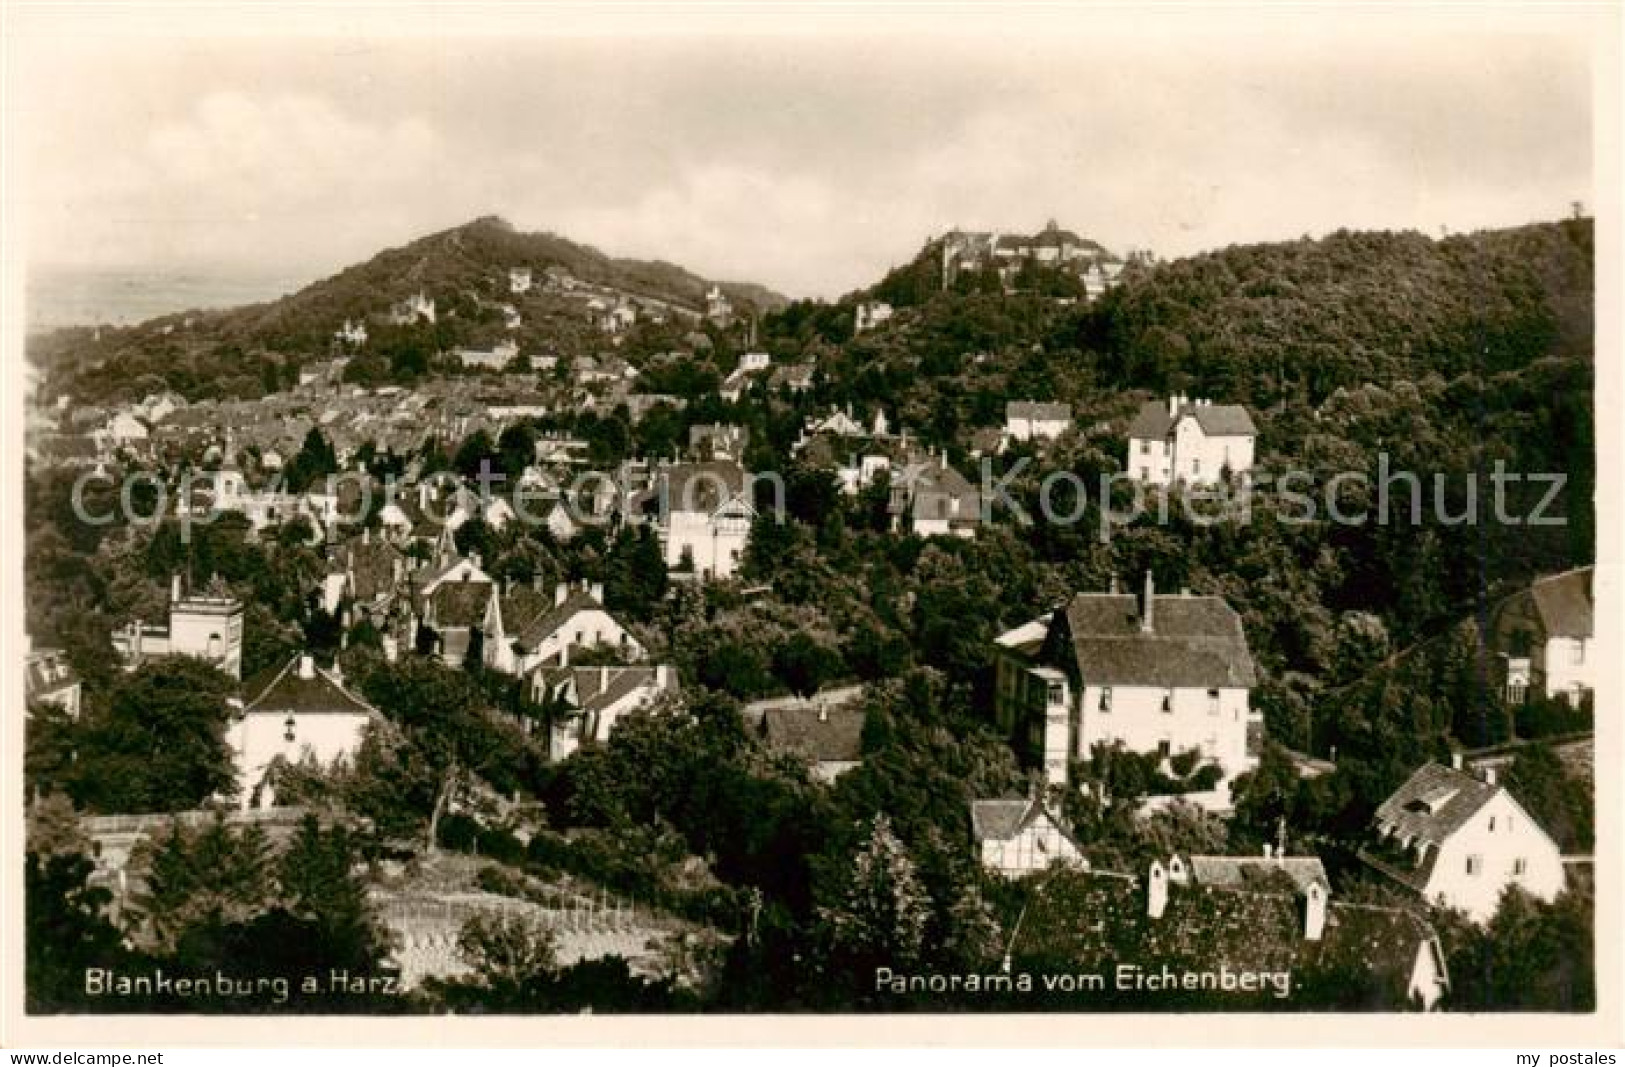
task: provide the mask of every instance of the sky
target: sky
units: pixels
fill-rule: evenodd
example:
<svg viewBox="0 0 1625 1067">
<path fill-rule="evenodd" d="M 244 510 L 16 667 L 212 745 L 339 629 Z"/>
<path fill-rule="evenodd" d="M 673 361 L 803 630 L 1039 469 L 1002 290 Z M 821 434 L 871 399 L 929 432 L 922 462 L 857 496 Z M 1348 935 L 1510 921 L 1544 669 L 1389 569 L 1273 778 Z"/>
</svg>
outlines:
<svg viewBox="0 0 1625 1067">
<path fill-rule="evenodd" d="M 529 18 L 462 24 L 445 15 L 405 33 L 364 17 L 260 26 L 253 36 L 201 19 L 131 29 L 94 22 L 33 28 L 14 39 L 7 109 L 9 195 L 33 265 L 238 270 L 313 279 L 433 231 L 495 213 L 522 230 L 548 230 L 616 255 L 669 259 L 712 279 L 759 281 L 792 296 L 834 297 L 870 283 L 950 226 L 1032 232 L 1051 218 L 1118 251 L 1149 248 L 1165 259 L 1228 245 L 1366 228 L 1464 231 L 1560 217 L 1592 197 L 1593 24 L 1575 18 L 1325 14 L 1096 17 L 849 17 L 787 27 L 733 9 L 685 24 Z"/>
</svg>

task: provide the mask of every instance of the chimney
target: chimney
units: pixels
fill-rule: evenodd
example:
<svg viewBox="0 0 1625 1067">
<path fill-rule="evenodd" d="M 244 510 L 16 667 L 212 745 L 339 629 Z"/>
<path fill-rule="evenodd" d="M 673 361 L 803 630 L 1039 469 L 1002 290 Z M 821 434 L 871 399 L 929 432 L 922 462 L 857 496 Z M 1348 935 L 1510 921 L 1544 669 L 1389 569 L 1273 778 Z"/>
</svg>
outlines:
<svg viewBox="0 0 1625 1067">
<path fill-rule="evenodd" d="M 1110 578 L 1109 587 L 1109 591 L 1111 595 L 1116 595 L 1118 592 L 1118 581 L 1115 572 Z"/>
<path fill-rule="evenodd" d="M 1481 768 L 1482 779 L 1487 785 L 1494 786 L 1497 784 L 1497 772 L 1494 766 L 1487 765 Z"/>
<path fill-rule="evenodd" d="M 313 656 L 309 654 L 302 654 L 299 659 L 298 672 L 298 677 L 304 680 L 310 680 L 314 678 L 315 673 Z"/>
<path fill-rule="evenodd" d="M 562 605 L 569 595 L 569 584 L 560 581 L 555 587 L 555 607 Z"/>
<path fill-rule="evenodd" d="M 1458 771 L 1463 769 L 1463 753 L 1459 750 L 1453 750 L 1451 754 L 1451 767 Z"/>
<path fill-rule="evenodd" d="M 1144 593 L 1144 600 L 1142 608 L 1141 632 L 1150 634 L 1154 631 L 1154 608 L 1155 590 L 1152 572 L 1148 569 L 1145 574 Z"/>
<path fill-rule="evenodd" d="M 178 603 L 182 597 L 182 586 L 180 574 L 177 572 L 172 574 L 171 589 L 170 599 L 172 604 Z"/>
<path fill-rule="evenodd" d="M 1168 900 L 1168 884 L 1166 871 L 1160 862 L 1153 860 L 1149 870 L 1148 880 L 1147 913 L 1150 919 L 1160 919 L 1166 908 Z"/>
<path fill-rule="evenodd" d="M 1170 419 L 1174 418 L 1177 414 L 1179 403 L 1177 395 L 1170 395 L 1168 402 L 1168 412 Z"/>
<path fill-rule="evenodd" d="M 820 703 L 818 709 L 818 721 L 821 723 L 827 723 L 829 720 L 827 704 Z"/>
<path fill-rule="evenodd" d="M 1310 941 L 1321 941 L 1326 919 L 1327 901 L 1326 889 L 1316 880 L 1310 883 L 1305 892 L 1305 920 L 1304 937 Z"/>
<path fill-rule="evenodd" d="M 600 582 L 593 582 L 589 588 L 589 592 L 593 600 L 601 604 L 603 603 L 603 584 Z"/>
<path fill-rule="evenodd" d="M 1267 860 L 1272 858 L 1273 851 L 1273 847 L 1271 843 L 1265 842 L 1262 847 L 1262 852 L 1263 858 Z"/>
</svg>

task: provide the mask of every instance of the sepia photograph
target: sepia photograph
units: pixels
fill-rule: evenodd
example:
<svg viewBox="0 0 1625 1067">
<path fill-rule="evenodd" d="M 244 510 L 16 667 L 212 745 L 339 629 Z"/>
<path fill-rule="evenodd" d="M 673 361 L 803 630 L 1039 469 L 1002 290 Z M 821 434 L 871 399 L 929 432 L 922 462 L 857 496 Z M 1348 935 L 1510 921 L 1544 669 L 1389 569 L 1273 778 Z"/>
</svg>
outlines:
<svg viewBox="0 0 1625 1067">
<path fill-rule="evenodd" d="M 1617 675 L 1619 527 L 1597 495 L 1618 358 L 1617 261 L 1618 7 L 995 9 L 477 8 L 67 8 L 6 4 L 5 181 L 11 651 L 21 676 L 6 737 L 8 1017 L 93 1045 L 129 1021 L 286 1018 L 266 1044 L 334 1015 L 384 1029 L 416 1019 L 894 1017 L 1021 1019 L 1140 1020 L 1123 1042 L 1155 1042 L 1161 1027 L 1353 1017 L 1351 1042 L 1380 1041 L 1389 1020 L 1523 1019 L 1552 1046 L 1618 1039 L 1618 907 Z"/>
</svg>

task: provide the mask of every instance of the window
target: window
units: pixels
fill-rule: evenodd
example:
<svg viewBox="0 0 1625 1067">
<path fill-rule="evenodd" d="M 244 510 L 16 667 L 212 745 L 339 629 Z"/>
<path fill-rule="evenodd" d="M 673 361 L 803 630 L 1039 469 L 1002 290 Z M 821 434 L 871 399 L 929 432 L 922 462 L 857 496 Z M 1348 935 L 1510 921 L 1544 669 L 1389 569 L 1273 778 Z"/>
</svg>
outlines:
<svg viewBox="0 0 1625 1067">
<path fill-rule="evenodd" d="M 1049 682 L 1047 689 L 1047 700 L 1050 705 L 1060 705 L 1064 703 L 1064 686 L 1059 682 Z"/>
<path fill-rule="evenodd" d="M 1168 759 L 1171 755 L 1171 740 L 1167 739 L 1163 739 L 1158 742 L 1158 752 L 1159 758 Z"/>
<path fill-rule="evenodd" d="M 1521 704 L 1527 700 L 1527 685 L 1522 681 L 1508 683 L 1506 687 L 1506 699 L 1508 703 Z"/>
<path fill-rule="evenodd" d="M 1101 690 L 1099 705 L 1099 710 L 1104 713 L 1108 713 L 1111 711 L 1112 699 L 1112 691 L 1110 687 L 1106 687 Z"/>
<path fill-rule="evenodd" d="M 1496 826 L 1496 820 L 1494 816 L 1490 816 L 1488 823 L 1488 831 L 1491 833 L 1495 832 Z"/>
<path fill-rule="evenodd" d="M 1163 713 L 1172 714 L 1173 710 L 1173 690 L 1170 690 L 1164 694 L 1161 707 Z"/>
<path fill-rule="evenodd" d="M 1210 688 L 1208 691 L 1208 714 L 1215 716 L 1219 714 L 1220 708 L 1220 691 L 1216 688 Z"/>
<path fill-rule="evenodd" d="M 1572 642 L 1571 655 L 1571 660 L 1573 665 L 1578 666 L 1585 664 L 1585 644 L 1583 640 L 1578 639 Z"/>
<path fill-rule="evenodd" d="M 1143 440 L 1141 443 L 1141 455 L 1149 455 L 1151 451 L 1151 444 L 1150 440 Z"/>
<path fill-rule="evenodd" d="M 1512 872 L 1514 877 L 1521 877 L 1527 873 L 1527 859 L 1518 856 L 1513 863 Z"/>
<path fill-rule="evenodd" d="M 1199 456 L 1192 459 L 1192 472 L 1193 476 L 1200 475 L 1200 471 L 1201 465 Z"/>
<path fill-rule="evenodd" d="M 1466 858 L 1466 874 L 1470 876 L 1476 876 L 1480 874 L 1482 869 L 1482 857 L 1477 855 L 1471 855 Z"/>
<path fill-rule="evenodd" d="M 1149 468 L 1143 465 L 1140 469 L 1140 479 L 1143 481 L 1149 481 Z"/>
</svg>

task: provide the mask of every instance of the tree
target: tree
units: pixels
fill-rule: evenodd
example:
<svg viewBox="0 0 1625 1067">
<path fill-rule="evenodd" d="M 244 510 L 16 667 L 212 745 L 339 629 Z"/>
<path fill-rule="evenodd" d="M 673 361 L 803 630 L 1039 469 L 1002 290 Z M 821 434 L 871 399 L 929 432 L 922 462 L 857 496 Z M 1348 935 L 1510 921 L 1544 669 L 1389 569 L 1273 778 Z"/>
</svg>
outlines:
<svg viewBox="0 0 1625 1067">
<path fill-rule="evenodd" d="M 873 965 L 907 966 L 921 957 L 930 912 L 930 900 L 919 879 L 915 865 L 903 843 L 893 834 L 889 819 L 883 814 L 874 817 L 868 838 L 853 856 L 836 901 L 820 910 L 820 917 L 828 928 L 833 950 L 859 974 L 872 973 Z"/>
<path fill-rule="evenodd" d="M 176 656 L 147 663 L 117 682 L 106 709 L 87 714 L 69 795 L 93 811 L 109 813 L 169 812 L 195 809 L 214 796 L 235 794 L 237 787 L 231 752 L 225 736 L 230 714 L 226 699 L 235 687 L 229 677 L 203 661 Z"/>
<path fill-rule="evenodd" d="M 126 955 L 120 933 L 103 915 L 113 896 L 107 889 L 87 884 L 95 864 L 86 856 L 76 852 L 63 852 L 46 856 L 30 851 L 25 860 L 25 999 L 29 1013 L 62 1012 L 82 1007 L 85 1000 L 85 978 L 89 967 L 117 969 Z"/>
<path fill-rule="evenodd" d="M 435 783 L 432 805 L 426 813 L 425 844 L 430 853 L 437 851 L 439 823 L 453 797 L 476 775 L 486 770 L 515 745 L 484 712 L 485 698 L 477 683 L 467 674 L 428 660 L 414 660 L 376 673 L 368 679 L 367 692 L 372 702 L 398 725 L 411 758 L 420 762 Z"/>
<path fill-rule="evenodd" d="M 482 982 L 497 989 L 521 987 L 551 975 L 557 964 L 557 938 L 552 928 L 532 915 L 521 913 L 477 914 L 466 921 L 458 937 L 458 949 Z"/>
<path fill-rule="evenodd" d="M 300 450 L 286 466 L 284 474 L 289 490 L 298 493 L 303 493 L 319 480 L 336 473 L 338 469 L 336 454 L 331 444 L 319 428 L 313 426 L 307 433 Z"/>
</svg>

